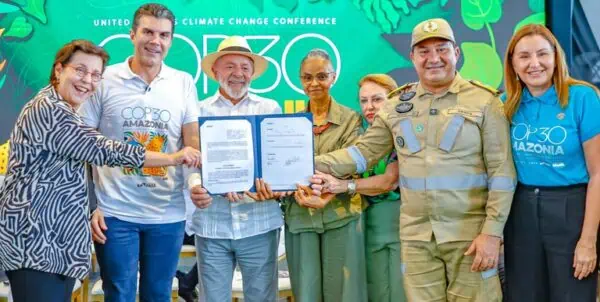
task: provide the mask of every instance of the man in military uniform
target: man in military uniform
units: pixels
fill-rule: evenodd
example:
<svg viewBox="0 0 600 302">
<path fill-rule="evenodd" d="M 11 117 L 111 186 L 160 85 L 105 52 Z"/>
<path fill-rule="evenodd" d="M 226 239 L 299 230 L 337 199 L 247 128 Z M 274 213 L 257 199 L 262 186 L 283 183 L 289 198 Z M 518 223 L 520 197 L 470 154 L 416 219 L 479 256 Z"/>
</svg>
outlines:
<svg viewBox="0 0 600 302">
<path fill-rule="evenodd" d="M 402 267 L 407 297 L 411 301 L 501 301 L 502 294 L 496 268 L 503 229 L 509 212 L 515 185 L 515 173 L 510 146 L 509 124 L 504 115 L 497 91 L 476 82 L 464 80 L 456 71 L 456 65 L 460 52 L 449 24 L 444 19 L 430 19 L 419 24 L 413 29 L 410 56 L 419 77 L 419 82 L 405 85 L 390 93 L 388 102 L 376 117 L 373 124 L 354 146 L 317 157 L 316 162 L 318 170 L 340 177 L 363 172 L 395 148 L 398 158 L 402 204 L 400 218 L 400 236 L 402 243 Z"/>
</svg>

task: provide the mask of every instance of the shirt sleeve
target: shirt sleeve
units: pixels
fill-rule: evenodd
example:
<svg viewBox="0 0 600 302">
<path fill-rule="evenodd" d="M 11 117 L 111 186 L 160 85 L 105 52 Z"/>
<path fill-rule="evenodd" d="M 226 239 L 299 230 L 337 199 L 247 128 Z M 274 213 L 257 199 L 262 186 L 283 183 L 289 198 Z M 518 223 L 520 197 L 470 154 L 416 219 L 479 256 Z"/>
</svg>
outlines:
<svg viewBox="0 0 600 302">
<path fill-rule="evenodd" d="M 355 144 L 360 135 L 362 131 L 362 117 L 357 113 L 353 111 L 352 116 L 346 125 L 347 129 L 342 137 L 343 145 L 342 147 L 345 148 Z"/>
<path fill-rule="evenodd" d="M 572 100 L 578 102 L 578 111 L 577 113 L 579 125 L 578 124 L 580 139 L 582 143 L 594 137 L 600 133 L 600 120 L 597 116 L 600 111 L 600 100 L 596 91 L 589 87 L 585 87 L 581 86 L 577 94 L 574 94 Z"/>
<path fill-rule="evenodd" d="M 373 123 L 362 136 L 358 137 L 354 146 L 352 146 L 315 157 L 316 170 L 338 177 L 348 177 L 355 173 L 361 173 L 373 166 L 382 158 L 393 150 L 393 143 L 391 131 L 385 121 L 387 114 L 381 112 L 386 108 L 382 108 L 375 118 Z"/>
<path fill-rule="evenodd" d="M 510 141 L 510 137 L 509 124 L 504 114 L 502 103 L 499 98 L 494 96 L 487 105 L 484 112 L 484 119 L 481 132 L 483 148 L 483 158 L 487 169 L 488 185 L 488 199 L 486 205 L 486 216 L 481 233 L 498 237 L 502 237 L 505 224 L 509 214 L 515 188 L 516 184 L 516 172 L 514 166 Z"/>
<path fill-rule="evenodd" d="M 142 167 L 145 159 L 145 148 L 127 144 L 123 142 L 111 140 L 103 136 L 93 128 L 84 124 L 75 113 L 46 102 L 39 102 L 31 107 L 23 117 L 21 126 L 23 133 L 32 144 L 37 145 L 44 150 L 51 152 L 76 160 L 84 161 L 99 166 L 105 165 L 112 166 Z"/>
<path fill-rule="evenodd" d="M 86 101 L 79 107 L 78 112 L 83 122 L 87 125 L 95 129 L 99 129 L 100 120 L 102 113 L 102 87 L 99 87 L 97 91 Z"/>
</svg>

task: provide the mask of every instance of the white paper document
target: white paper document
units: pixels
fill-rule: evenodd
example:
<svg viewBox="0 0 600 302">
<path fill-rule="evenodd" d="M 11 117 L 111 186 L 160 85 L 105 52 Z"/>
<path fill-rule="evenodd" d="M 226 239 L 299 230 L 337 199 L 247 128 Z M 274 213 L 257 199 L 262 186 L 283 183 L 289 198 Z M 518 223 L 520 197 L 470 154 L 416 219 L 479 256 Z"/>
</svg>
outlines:
<svg viewBox="0 0 600 302">
<path fill-rule="evenodd" d="M 289 118 L 266 118 L 261 121 L 261 162 L 262 178 L 270 185 L 272 190 L 296 190 L 295 184 L 309 185 L 309 177 L 314 174 L 314 170 L 312 121 L 304 117 L 291 117 Z"/>
<path fill-rule="evenodd" d="M 241 192 L 249 190 L 254 185 L 254 156 L 253 137 L 251 123 L 247 120 L 209 120 L 200 125 L 200 131 L 202 156 L 202 182 L 205 188 L 213 194 L 219 194 L 231 192 Z"/>
<path fill-rule="evenodd" d="M 312 129 L 312 114 L 292 114 L 288 115 L 268 115 L 221 117 L 199 117 L 200 127 L 200 137 L 202 156 L 202 185 L 212 194 L 220 194 L 232 192 L 254 191 L 255 178 L 262 178 L 275 191 L 291 191 L 296 190 L 296 184 L 309 185 L 309 179 L 314 173 L 314 147 Z"/>
</svg>

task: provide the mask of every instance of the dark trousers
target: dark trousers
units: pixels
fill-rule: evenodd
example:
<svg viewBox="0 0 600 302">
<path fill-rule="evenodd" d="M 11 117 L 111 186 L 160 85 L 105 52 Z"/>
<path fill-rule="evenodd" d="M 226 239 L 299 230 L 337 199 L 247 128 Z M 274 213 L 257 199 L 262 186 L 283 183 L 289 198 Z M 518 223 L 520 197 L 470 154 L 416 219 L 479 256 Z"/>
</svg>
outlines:
<svg viewBox="0 0 600 302">
<path fill-rule="evenodd" d="M 7 271 L 6 273 L 9 280 L 12 294 L 14 302 L 70 302 L 72 293 L 75 282 L 75 279 L 63 275 L 45 272 L 29 269 L 18 269 L 20 270 Z"/>
<path fill-rule="evenodd" d="M 198 270 L 197 263 L 195 263 L 191 270 L 187 273 L 186 273 L 182 279 L 179 280 L 184 284 L 180 284 L 180 287 L 182 287 L 188 290 L 193 290 L 196 286 L 198 283 Z M 184 239 L 183 244 L 186 245 L 195 245 L 195 243 L 194 236 L 189 236 L 186 234 L 184 234 Z"/>
<path fill-rule="evenodd" d="M 538 187 L 526 186 L 519 184 L 516 191 L 508 220 L 505 229 L 505 245 L 506 301 L 515 302 L 543 302 L 547 301 L 556 302 L 596 302 L 597 270 L 582 280 L 574 278 L 573 260 L 575 248 L 581 233 L 585 211 L 585 202 L 587 185 L 583 184 L 566 187 Z"/>
</svg>

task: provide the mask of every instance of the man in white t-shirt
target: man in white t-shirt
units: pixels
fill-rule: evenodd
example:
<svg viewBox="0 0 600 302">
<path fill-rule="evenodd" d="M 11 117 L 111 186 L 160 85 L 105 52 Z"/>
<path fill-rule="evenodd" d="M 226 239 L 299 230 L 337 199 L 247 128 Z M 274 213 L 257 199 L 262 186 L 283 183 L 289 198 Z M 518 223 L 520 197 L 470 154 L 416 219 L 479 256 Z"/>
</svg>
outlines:
<svg viewBox="0 0 600 302">
<path fill-rule="evenodd" d="M 139 266 L 139 297 L 141 301 L 170 301 L 171 285 L 176 269 L 184 233 L 185 213 L 183 167 L 164 168 L 122 168 L 94 167 L 94 181 L 98 207 L 92 218 L 92 231 L 102 278 L 105 301 L 135 301 Z M 100 87 L 91 100 L 81 106 L 80 113 L 84 121 L 89 125 L 95 127 L 104 135 L 112 139 L 121 139 L 132 145 L 143 145 L 148 150 L 169 153 L 174 152 L 185 146 L 199 148 L 197 94 L 193 79 L 189 74 L 169 67 L 162 62 L 172 44 L 175 18 L 169 9 L 159 4 L 144 4 L 135 13 L 130 36 L 134 46 L 134 55 L 123 62 L 107 67 Z"/>
</svg>

